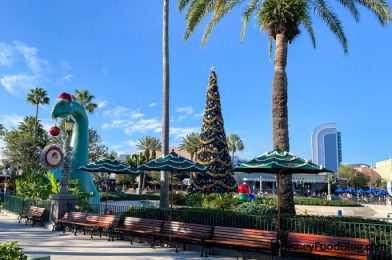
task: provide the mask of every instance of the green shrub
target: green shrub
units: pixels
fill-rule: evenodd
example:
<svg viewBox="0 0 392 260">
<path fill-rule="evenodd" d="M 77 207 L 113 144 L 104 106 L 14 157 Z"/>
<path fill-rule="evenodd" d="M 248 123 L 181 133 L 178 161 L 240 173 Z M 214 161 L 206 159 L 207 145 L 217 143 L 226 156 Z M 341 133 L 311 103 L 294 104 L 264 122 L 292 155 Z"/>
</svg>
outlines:
<svg viewBox="0 0 392 260">
<path fill-rule="evenodd" d="M 227 209 L 231 208 L 236 205 L 239 204 L 238 199 L 234 198 L 232 194 L 211 194 L 209 195 L 204 197 L 204 199 L 202 203 L 202 207 L 204 208 L 223 209 Z"/>
<path fill-rule="evenodd" d="M 27 256 L 24 255 L 22 248 L 19 247 L 15 241 L 12 241 L 8 243 L 1 243 L 0 246 L 0 259 L 3 260 L 10 260 L 27 259 Z"/>
<path fill-rule="evenodd" d="M 357 203 L 353 202 L 346 201 L 328 200 L 317 198 L 311 198 L 299 197 L 295 197 L 294 200 L 295 204 L 298 205 L 307 205 L 326 206 L 330 206 L 349 207 L 361 207 L 361 205 Z"/>
<path fill-rule="evenodd" d="M 174 194 L 169 194 L 169 199 L 170 203 L 172 203 L 174 205 L 186 205 L 187 200 L 186 195 L 179 193 L 172 193 Z"/>
<path fill-rule="evenodd" d="M 201 207 L 203 202 L 204 198 L 206 195 L 201 193 L 194 193 L 192 194 L 188 194 L 186 197 L 186 204 L 187 206 L 196 207 Z"/>
<path fill-rule="evenodd" d="M 232 211 L 235 212 L 248 215 L 271 215 L 276 214 L 277 211 L 275 206 L 271 205 L 254 203 L 252 202 L 246 202 L 241 204 L 240 204 L 233 208 Z"/>
<path fill-rule="evenodd" d="M 136 194 L 129 194 L 121 192 L 109 192 L 108 199 L 109 200 L 119 201 L 124 200 L 159 200 L 160 198 L 160 196 L 159 195 L 147 194 L 140 194 L 142 195 Z M 101 192 L 100 195 L 102 201 L 104 201 L 106 198 L 106 192 Z"/>
</svg>

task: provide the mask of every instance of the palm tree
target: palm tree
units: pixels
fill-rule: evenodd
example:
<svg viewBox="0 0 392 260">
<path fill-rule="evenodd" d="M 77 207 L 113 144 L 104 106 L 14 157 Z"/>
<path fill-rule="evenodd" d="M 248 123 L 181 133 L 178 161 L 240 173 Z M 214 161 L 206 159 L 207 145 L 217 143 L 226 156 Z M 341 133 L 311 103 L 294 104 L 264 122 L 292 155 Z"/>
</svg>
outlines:
<svg viewBox="0 0 392 260">
<path fill-rule="evenodd" d="M 87 90 L 75 90 L 75 95 L 73 95 L 73 99 L 75 100 L 83 106 L 84 106 L 87 111 L 91 113 L 95 111 L 94 110 L 99 106 L 97 104 L 92 102 L 95 97 L 94 95 L 90 95 L 90 92 Z"/>
<path fill-rule="evenodd" d="M 145 154 L 147 161 L 149 161 L 152 153 L 154 151 L 160 151 L 162 146 L 160 141 L 159 138 L 148 136 L 144 136 L 146 137 L 141 138 L 136 145 L 136 146 L 139 150 L 143 150 Z"/>
<path fill-rule="evenodd" d="M 272 41 L 275 41 L 274 75 L 272 86 L 272 110 L 273 132 L 273 147 L 289 151 L 288 111 L 287 104 L 287 90 L 288 82 L 286 72 L 288 46 L 300 33 L 301 24 L 309 34 L 314 48 L 316 44 L 312 23 L 312 11 L 323 20 L 338 39 L 342 45 L 344 52 L 348 53 L 348 43 L 341 22 L 337 16 L 331 9 L 325 0 L 202 0 L 179 0 L 178 5 L 179 11 L 188 7 L 186 15 L 187 24 L 184 38 L 188 39 L 203 19 L 211 14 L 211 18 L 202 37 L 202 44 L 205 45 L 212 30 L 221 19 L 236 6 L 248 1 L 248 3 L 243 13 L 243 23 L 241 35 L 244 39 L 244 33 L 250 17 L 255 14 L 260 29 L 266 32 L 270 39 L 270 49 L 272 49 Z M 344 0 L 339 2 L 352 13 L 355 21 L 359 21 L 358 4 L 370 10 L 377 16 L 380 23 L 384 25 L 391 20 L 391 12 L 386 0 Z M 282 213 L 295 214 L 292 187 L 292 176 L 288 174 L 280 177 L 280 207 Z"/>
<path fill-rule="evenodd" d="M 161 150 L 162 146 L 160 141 L 159 139 L 155 137 L 146 136 L 142 138 L 141 138 L 136 145 L 137 148 L 144 151 L 143 158 L 145 158 L 145 163 L 149 161 L 155 157 L 155 152 Z M 145 175 L 144 173 L 141 180 L 142 186 L 142 190 L 144 189 L 145 185 Z"/>
<path fill-rule="evenodd" d="M 244 150 L 244 146 L 242 141 L 240 137 L 236 134 L 230 134 L 227 138 L 228 149 L 232 152 L 232 158 L 234 158 L 234 155 L 236 151 L 242 151 Z"/>
<path fill-rule="evenodd" d="M 36 105 L 36 111 L 35 120 L 36 124 L 35 131 L 33 134 L 35 139 L 36 137 L 36 130 L 38 126 L 38 119 L 39 105 L 42 104 L 49 104 L 50 100 L 47 93 L 43 88 L 38 88 L 38 87 L 34 89 L 30 89 L 30 93 L 28 93 L 26 101 L 31 104 Z"/>
<path fill-rule="evenodd" d="M 194 160 L 194 156 L 195 156 L 198 150 L 198 148 L 200 144 L 200 134 L 196 132 L 193 132 L 188 134 L 184 137 L 182 137 L 182 142 L 179 147 L 180 147 L 180 150 L 184 150 L 188 152 L 190 154 L 191 160 Z"/>
<path fill-rule="evenodd" d="M 169 115 L 169 37 L 169 0 L 163 0 L 163 19 L 162 23 L 163 29 L 162 37 L 163 65 L 163 97 L 162 120 L 162 153 L 165 157 L 169 152 L 169 122 L 170 124 Z M 161 171 L 160 198 L 160 208 L 169 208 L 169 173 L 165 171 Z"/>
</svg>

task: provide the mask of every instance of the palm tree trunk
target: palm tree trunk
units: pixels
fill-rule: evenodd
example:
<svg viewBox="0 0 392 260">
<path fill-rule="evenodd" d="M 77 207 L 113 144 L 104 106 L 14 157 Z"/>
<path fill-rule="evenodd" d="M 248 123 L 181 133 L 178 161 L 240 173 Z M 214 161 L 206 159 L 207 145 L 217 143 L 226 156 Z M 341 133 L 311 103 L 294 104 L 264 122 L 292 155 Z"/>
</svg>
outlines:
<svg viewBox="0 0 392 260">
<path fill-rule="evenodd" d="M 163 155 L 167 155 L 169 152 L 169 45 L 168 35 L 169 15 L 169 0 L 163 0 L 163 33 L 162 37 L 163 53 L 163 100 L 162 131 L 162 151 Z M 161 171 L 160 186 L 160 208 L 169 208 L 169 187 L 168 183 L 169 179 L 168 175 L 169 173 L 165 171 Z"/>
<path fill-rule="evenodd" d="M 272 107 L 273 129 L 273 145 L 275 149 L 281 149 L 289 152 L 289 142 L 288 119 L 288 110 L 287 106 L 288 96 L 287 88 L 288 84 L 286 72 L 285 70 L 287 61 L 288 43 L 286 36 L 282 33 L 276 35 L 276 43 L 275 54 L 274 71 L 272 97 Z M 292 178 L 291 174 L 283 174 L 280 179 L 279 188 L 280 188 L 278 192 L 280 212 L 283 214 L 295 214 L 292 186 Z"/>
</svg>

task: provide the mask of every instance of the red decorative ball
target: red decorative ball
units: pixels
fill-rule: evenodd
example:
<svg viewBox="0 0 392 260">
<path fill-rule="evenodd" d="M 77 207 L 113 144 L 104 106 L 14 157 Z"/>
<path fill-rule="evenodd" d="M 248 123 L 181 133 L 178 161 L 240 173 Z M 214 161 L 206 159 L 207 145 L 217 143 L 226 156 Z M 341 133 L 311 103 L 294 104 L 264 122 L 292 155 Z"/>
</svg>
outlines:
<svg viewBox="0 0 392 260">
<path fill-rule="evenodd" d="M 58 136 L 60 133 L 60 128 L 55 125 L 56 126 L 51 127 L 49 131 L 50 135 L 53 136 Z"/>
<path fill-rule="evenodd" d="M 241 194 L 248 194 L 248 195 L 250 194 L 250 190 L 249 186 L 245 183 L 243 183 L 239 185 L 238 188 L 238 193 Z"/>
</svg>

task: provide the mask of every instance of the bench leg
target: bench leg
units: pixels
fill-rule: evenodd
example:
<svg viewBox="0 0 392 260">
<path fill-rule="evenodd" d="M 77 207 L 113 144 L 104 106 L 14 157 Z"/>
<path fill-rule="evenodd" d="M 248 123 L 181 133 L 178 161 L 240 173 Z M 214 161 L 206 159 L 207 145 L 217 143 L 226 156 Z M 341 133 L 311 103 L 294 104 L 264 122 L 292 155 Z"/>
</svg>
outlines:
<svg viewBox="0 0 392 260">
<path fill-rule="evenodd" d="M 131 237 L 130 244 L 133 245 L 133 243 L 134 233 L 131 233 Z"/>
<path fill-rule="evenodd" d="M 139 238 L 139 243 L 143 243 L 142 240 L 142 235 L 140 233 Z"/>
<path fill-rule="evenodd" d="M 176 240 L 175 251 L 177 254 L 178 252 L 178 246 L 179 242 L 177 241 Z"/>
</svg>

